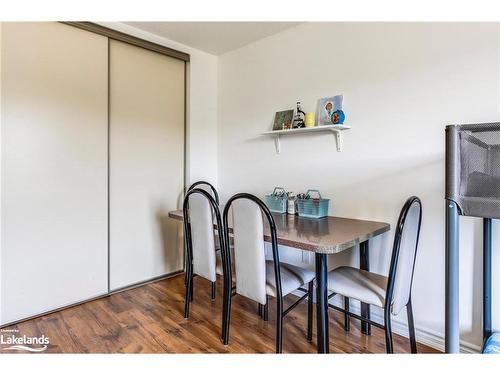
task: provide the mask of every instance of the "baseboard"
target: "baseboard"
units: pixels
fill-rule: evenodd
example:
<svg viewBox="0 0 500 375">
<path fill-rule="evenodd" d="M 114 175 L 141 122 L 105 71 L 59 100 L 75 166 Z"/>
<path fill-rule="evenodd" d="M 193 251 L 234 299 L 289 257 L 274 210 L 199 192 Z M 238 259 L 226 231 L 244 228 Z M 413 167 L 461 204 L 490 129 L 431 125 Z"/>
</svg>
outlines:
<svg viewBox="0 0 500 375">
<path fill-rule="evenodd" d="M 174 277 L 183 273 L 184 273 L 184 270 L 178 270 L 172 272 L 155 277 L 141 281 L 140 281 L 136 283 L 121 287 L 113 289 L 110 289 L 108 295 L 111 295 L 125 291 L 137 288 L 151 283 Z"/>
</svg>

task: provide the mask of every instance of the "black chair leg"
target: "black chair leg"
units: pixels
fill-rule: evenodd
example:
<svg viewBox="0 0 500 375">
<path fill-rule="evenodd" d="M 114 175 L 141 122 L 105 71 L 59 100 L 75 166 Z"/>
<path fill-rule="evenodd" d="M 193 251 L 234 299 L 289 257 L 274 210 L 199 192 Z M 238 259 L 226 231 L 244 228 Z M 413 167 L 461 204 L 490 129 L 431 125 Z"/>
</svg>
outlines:
<svg viewBox="0 0 500 375">
<path fill-rule="evenodd" d="M 410 298 L 406 307 L 407 311 L 407 316 L 409 332 L 410 344 L 411 349 L 411 353 L 417 353 L 417 349 L 415 333 L 413 314 L 411 300 L 411 298 Z"/>
<path fill-rule="evenodd" d="M 261 318 L 263 318 L 263 305 L 259 303 L 258 306 L 258 316 Z"/>
<path fill-rule="evenodd" d="M 385 311 L 384 314 L 385 331 L 386 345 L 386 351 L 389 355 L 393 353 L 393 344 L 391 326 L 391 322 L 390 311 Z"/>
<path fill-rule="evenodd" d="M 185 298 L 185 305 L 184 318 L 187 319 L 189 318 L 189 311 L 190 303 L 192 300 L 192 294 L 193 290 L 192 286 L 193 282 L 193 278 L 191 272 L 191 266 L 188 266 L 186 272 L 186 277 Z"/>
<path fill-rule="evenodd" d="M 269 312 L 269 296 L 266 295 L 266 303 L 267 304 L 263 305 L 263 316 L 262 316 L 264 321 L 268 321 L 269 320 L 268 316 Z"/>
<path fill-rule="evenodd" d="M 195 275 L 191 274 L 190 279 L 188 282 L 190 286 L 190 302 L 193 302 L 194 298 L 194 276 Z"/>
<path fill-rule="evenodd" d="M 345 313 L 344 316 L 344 328 L 346 332 L 350 331 L 350 318 L 349 314 Z M 349 312 L 350 305 L 349 301 L 349 297 L 344 297 L 344 310 L 347 312 Z"/>
<path fill-rule="evenodd" d="M 313 321 L 313 295 L 314 283 L 312 280 L 308 285 L 308 318 L 307 335 L 307 339 L 308 341 L 312 341 Z"/>
<path fill-rule="evenodd" d="M 283 336 L 282 338 L 283 330 L 283 302 L 282 298 L 276 298 L 277 304 L 277 308 L 276 335 L 276 353 L 282 353 L 282 344 Z"/>
<path fill-rule="evenodd" d="M 226 287 L 224 292 L 223 311 L 223 330 L 222 334 L 223 344 L 228 346 L 229 340 L 230 317 L 231 310 L 231 307 L 232 291 L 230 287 L 228 291 Z"/>
<path fill-rule="evenodd" d="M 216 298 L 216 282 L 212 282 L 211 285 L 211 300 L 215 300 Z"/>
</svg>

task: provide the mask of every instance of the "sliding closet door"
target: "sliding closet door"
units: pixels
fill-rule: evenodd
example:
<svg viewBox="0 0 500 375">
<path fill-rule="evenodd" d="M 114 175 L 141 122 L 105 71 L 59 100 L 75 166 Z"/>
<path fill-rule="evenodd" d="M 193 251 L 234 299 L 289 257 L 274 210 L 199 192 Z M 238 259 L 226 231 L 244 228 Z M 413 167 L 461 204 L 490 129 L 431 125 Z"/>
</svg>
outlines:
<svg viewBox="0 0 500 375">
<path fill-rule="evenodd" d="M 107 288 L 107 38 L 58 23 L 4 23 L 2 27 L 1 116 L 1 243 L 0 263 L 1 291 L 0 297 L 1 320 L 3 324 L 104 294 Z"/>
<path fill-rule="evenodd" d="M 168 211 L 179 208 L 183 187 L 184 165 L 184 62 L 176 59 L 117 41 L 111 41 L 110 48 L 110 260 L 110 286 L 112 290 L 157 277 L 182 269 L 183 262 L 179 223 L 168 218 Z"/>
</svg>

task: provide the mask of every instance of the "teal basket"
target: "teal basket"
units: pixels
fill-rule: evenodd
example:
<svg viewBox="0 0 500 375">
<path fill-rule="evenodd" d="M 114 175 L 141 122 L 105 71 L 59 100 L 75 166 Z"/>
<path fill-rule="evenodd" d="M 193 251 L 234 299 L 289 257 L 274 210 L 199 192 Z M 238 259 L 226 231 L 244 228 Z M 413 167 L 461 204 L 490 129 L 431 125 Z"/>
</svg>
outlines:
<svg viewBox="0 0 500 375">
<path fill-rule="evenodd" d="M 284 188 L 279 187 L 275 187 L 273 193 L 273 194 L 266 195 L 266 204 L 270 211 L 276 213 L 287 213 L 287 205 L 288 197 Z M 286 193 L 281 197 L 276 195 L 276 193 Z"/>
<path fill-rule="evenodd" d="M 320 192 L 317 190 L 309 190 L 306 192 L 306 196 L 310 196 L 310 193 L 317 193 L 318 198 L 314 198 L 300 199 L 297 200 L 298 209 L 298 213 L 300 217 L 316 218 L 320 218 L 328 216 L 329 205 L 330 199 L 326 199 L 322 198 Z"/>
</svg>

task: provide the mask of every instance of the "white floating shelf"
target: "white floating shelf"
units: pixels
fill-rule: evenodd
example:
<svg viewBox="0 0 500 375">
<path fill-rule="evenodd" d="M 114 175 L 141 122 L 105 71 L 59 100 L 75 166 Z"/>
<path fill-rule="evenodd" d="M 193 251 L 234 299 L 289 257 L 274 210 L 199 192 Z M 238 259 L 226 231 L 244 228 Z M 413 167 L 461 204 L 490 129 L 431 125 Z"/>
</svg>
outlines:
<svg viewBox="0 0 500 375">
<path fill-rule="evenodd" d="M 286 135 L 293 135 L 309 133 L 322 132 L 333 132 L 336 138 L 337 148 L 338 152 L 342 151 L 342 131 L 345 130 L 350 129 L 350 126 L 346 125 L 325 125 L 321 126 L 318 126 L 306 128 L 283 130 L 269 131 L 261 134 L 263 135 L 275 137 L 275 142 L 276 152 L 279 154 L 281 150 L 280 143 L 280 137 Z"/>
</svg>

